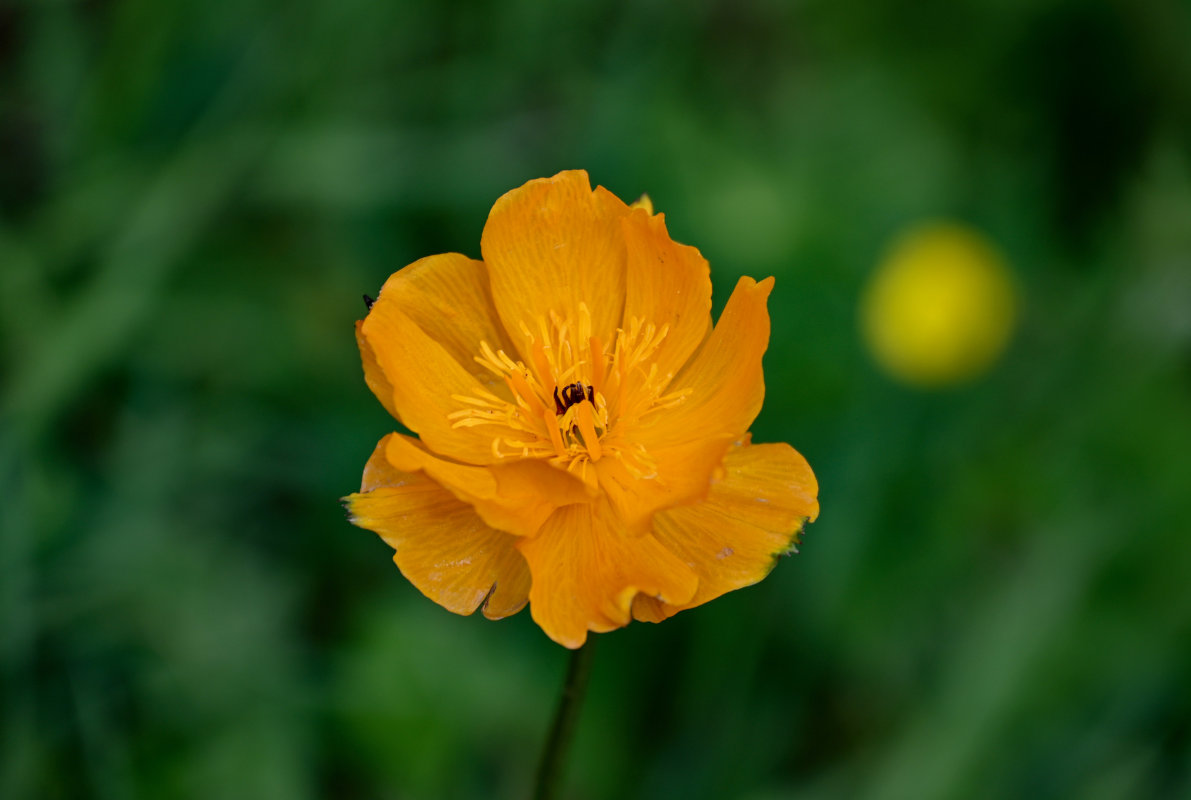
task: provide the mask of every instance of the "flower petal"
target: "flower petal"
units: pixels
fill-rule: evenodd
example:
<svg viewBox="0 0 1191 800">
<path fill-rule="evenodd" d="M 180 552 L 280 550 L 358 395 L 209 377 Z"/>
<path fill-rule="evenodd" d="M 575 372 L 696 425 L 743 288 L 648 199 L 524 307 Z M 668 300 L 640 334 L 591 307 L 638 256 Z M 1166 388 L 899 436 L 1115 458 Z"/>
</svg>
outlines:
<svg viewBox="0 0 1191 800">
<path fill-rule="evenodd" d="M 387 460 L 397 468 L 407 472 L 422 471 L 434 481 L 471 506 L 487 524 L 496 529 L 518 536 L 533 536 L 558 507 L 590 501 L 585 485 L 578 478 L 539 460 L 523 460 L 483 467 L 453 463 L 438 458 L 411 437 L 395 434 L 388 439 Z"/>
<path fill-rule="evenodd" d="M 571 649 L 583 645 L 588 631 L 605 632 L 629 623 L 633 598 L 639 593 L 662 598 L 667 603 L 682 605 L 690 600 L 698 584 L 694 574 L 686 564 L 650 536 L 630 538 L 622 533 L 608 508 L 585 504 L 562 507 L 548 520 L 537 538 L 515 540 L 533 575 L 530 591 L 531 612 L 536 623 L 555 641 Z"/>
<path fill-rule="evenodd" d="M 480 342 L 485 341 L 495 350 L 513 351 L 513 346 L 498 318 L 492 298 L 487 269 L 484 263 L 456 253 L 450 253 L 423 258 L 394 273 L 383 286 L 377 302 L 393 303 L 464 368 L 491 390 L 495 386 L 504 392 L 504 382 L 474 360 L 481 353 Z"/>
<path fill-rule="evenodd" d="M 635 316 L 645 322 L 668 327 L 668 333 L 654 357 L 662 375 L 676 373 L 705 339 L 711 326 L 710 312 L 712 291 L 708 263 L 696 248 L 676 243 L 670 238 L 662 213 L 654 216 L 639 211 L 621 218 L 627 249 L 625 325 Z"/>
<path fill-rule="evenodd" d="M 401 309 L 400 293 L 382 294 L 360 326 L 361 348 L 368 378 L 369 352 L 379 370 L 372 369 L 369 385 L 378 396 L 388 389 L 390 402 L 385 404 L 403 424 L 420 435 L 427 446 L 438 453 L 460 461 L 475 464 L 485 464 L 498 460 L 491 446 L 496 437 L 514 433 L 501 424 L 493 423 L 471 427 L 455 427 L 449 415 L 462 407 L 458 397 L 477 397 L 485 390 L 484 385 L 441 344 L 435 340 Z"/>
<path fill-rule="evenodd" d="M 770 326 L 766 302 L 773 285 L 773 277 L 759 283 L 748 277 L 741 277 L 712 333 L 667 389 L 668 393 L 690 391 L 685 400 L 640 427 L 639 438 L 651 452 L 655 448 L 689 440 L 693 436 L 705 437 L 723 433 L 738 438 L 745 433 L 760 410 L 764 396 L 762 357 L 768 345 Z"/>
<path fill-rule="evenodd" d="M 636 619 L 657 621 L 715 598 L 731 590 L 754 584 L 764 578 L 774 567 L 777 557 L 792 550 L 805 522 L 818 517 L 817 481 L 805 459 L 787 444 L 739 445 L 725 457 L 723 476 L 715 481 L 707 499 L 702 503 L 670 509 L 654 516 L 653 537 L 689 565 L 699 577 L 699 587 L 691 599 L 684 603 L 657 602 L 650 598 L 640 598 L 632 607 Z"/>
<path fill-rule="evenodd" d="M 372 347 L 363 333 L 363 319 L 355 323 L 356 338 L 361 357 L 365 378 L 365 382 L 374 395 L 394 418 L 399 418 L 398 414 L 393 402 L 393 387 L 378 362 Z"/>
<path fill-rule="evenodd" d="M 471 507 L 421 473 L 404 473 L 388 463 L 385 455 L 391 434 L 380 441 L 365 469 L 361 492 L 345 497 L 351 520 L 355 525 L 377 532 L 395 551 L 394 560 L 404 576 L 426 596 L 454 613 L 469 615 L 482 605 L 487 618 L 498 619 L 515 613 L 526 604 L 531 579 L 525 560 L 514 545 L 515 537 L 489 528 Z"/>
<path fill-rule="evenodd" d="M 713 474 L 721 466 L 725 453 L 736 437 L 720 435 L 691 439 L 676 445 L 651 450 L 649 454 L 656 464 L 656 474 L 651 477 L 643 478 L 633 476 L 621 461 L 614 459 L 603 459 L 595 464 L 600 485 L 628 535 L 636 537 L 650 532 L 653 515 L 663 509 L 704 499 L 710 488 Z"/>
<path fill-rule="evenodd" d="M 580 303 L 585 303 L 590 312 L 593 332 L 606 344 L 622 321 L 625 293 L 625 243 L 618 219 L 630 212 L 628 206 L 602 187 L 592 190 L 585 170 L 561 172 L 551 178 L 534 180 L 503 195 L 493 206 L 482 235 L 481 250 L 490 271 L 493 300 L 506 329 L 517 343 L 526 363 L 531 363 L 528 338 L 520 328 L 523 324 L 536 331 L 537 321 L 552 312 L 578 325 Z"/>
</svg>

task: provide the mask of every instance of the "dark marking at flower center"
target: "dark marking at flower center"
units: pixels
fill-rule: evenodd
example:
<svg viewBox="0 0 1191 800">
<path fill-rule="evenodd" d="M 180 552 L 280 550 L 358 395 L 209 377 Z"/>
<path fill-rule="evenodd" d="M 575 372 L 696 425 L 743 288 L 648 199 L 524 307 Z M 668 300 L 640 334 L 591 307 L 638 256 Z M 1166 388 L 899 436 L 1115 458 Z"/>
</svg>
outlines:
<svg viewBox="0 0 1191 800">
<path fill-rule="evenodd" d="M 561 416 L 572 406 L 586 399 L 594 404 L 594 389 L 590 386 L 585 386 L 579 381 L 562 387 L 560 396 L 560 389 L 556 387 L 553 394 L 556 406 L 556 414 Z"/>
</svg>

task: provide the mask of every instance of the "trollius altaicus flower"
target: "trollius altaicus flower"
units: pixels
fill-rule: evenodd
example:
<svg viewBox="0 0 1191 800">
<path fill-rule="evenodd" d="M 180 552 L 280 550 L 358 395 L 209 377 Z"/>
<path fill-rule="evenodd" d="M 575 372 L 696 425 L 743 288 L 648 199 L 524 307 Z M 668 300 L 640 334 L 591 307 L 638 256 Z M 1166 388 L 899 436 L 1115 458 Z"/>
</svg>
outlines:
<svg viewBox="0 0 1191 800">
<path fill-rule="evenodd" d="M 766 303 L 773 281 L 742 278 L 713 330 L 709 266 L 696 249 L 671 241 L 661 214 L 653 214 L 647 198 L 629 206 L 600 186 L 593 191 L 584 171 L 569 171 L 516 188 L 496 201 L 482 235 L 482 262 L 455 253 L 424 258 L 393 274 L 356 330 L 367 383 L 386 408 L 418 437 L 392 433 L 382 439 L 365 467 L 361 491 L 346 498 L 352 523 L 376 532 L 395 549 L 394 561 L 421 592 L 452 612 L 505 618 L 529 603 L 533 618 L 553 640 L 574 649 L 592 632 L 610 631 L 635 619 L 657 621 L 764 578 L 780 555 L 792 550 L 804 523 L 818 516 L 817 483 L 806 461 L 788 444 L 752 444 L 748 430 L 763 400 L 762 357 L 770 337 Z"/>
</svg>

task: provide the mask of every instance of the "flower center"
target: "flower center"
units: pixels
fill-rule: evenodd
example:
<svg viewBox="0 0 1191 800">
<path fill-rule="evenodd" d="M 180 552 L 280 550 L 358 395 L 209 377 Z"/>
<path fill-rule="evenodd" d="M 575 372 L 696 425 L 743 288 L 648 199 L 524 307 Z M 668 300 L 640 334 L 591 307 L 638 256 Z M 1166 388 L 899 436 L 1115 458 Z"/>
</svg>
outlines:
<svg viewBox="0 0 1191 800">
<path fill-rule="evenodd" d="M 476 361 L 501 380 L 509 390 L 506 398 L 484 390 L 477 397 L 452 396 L 462 407 L 449 415 L 454 427 L 499 426 L 492 441 L 492 452 L 499 458 L 543 458 L 589 481 L 588 466 L 607 457 L 618 459 L 634 478 L 653 478 L 657 468 L 644 447 L 631 434 L 653 414 L 682 402 L 690 391 L 663 393 L 673 374 L 661 374 L 653 358 L 669 331 L 635 318 L 617 332 L 612 347 L 608 347 L 592 332 L 590 313 L 585 304 L 579 304 L 577 321 L 552 313 L 535 321 L 535 331 L 523 322 L 519 328 L 528 341 L 529 365 L 481 341 Z"/>
</svg>

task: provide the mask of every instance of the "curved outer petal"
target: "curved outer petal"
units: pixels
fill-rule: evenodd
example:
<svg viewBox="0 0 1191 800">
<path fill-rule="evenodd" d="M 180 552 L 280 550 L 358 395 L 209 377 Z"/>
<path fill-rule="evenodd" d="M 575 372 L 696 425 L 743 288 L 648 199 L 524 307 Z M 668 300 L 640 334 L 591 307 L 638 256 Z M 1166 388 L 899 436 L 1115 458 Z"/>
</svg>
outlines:
<svg viewBox="0 0 1191 800">
<path fill-rule="evenodd" d="M 764 396 L 762 357 L 768 345 L 770 326 L 766 302 L 773 285 L 773 277 L 758 283 L 747 277 L 741 277 L 711 335 L 668 387 L 667 392 L 690 391 L 685 401 L 641 424 L 636 436 L 650 451 L 699 437 L 727 434 L 736 439 L 745 433 L 760 410 Z"/>
<path fill-rule="evenodd" d="M 589 504 L 562 507 L 548 520 L 537 538 L 516 540 L 516 544 L 528 562 L 532 576 L 530 602 L 533 619 L 555 641 L 571 649 L 583 645 L 588 631 L 605 632 L 629 623 L 633 598 L 640 593 L 679 605 L 689 602 L 697 587 L 697 578 L 688 566 L 650 536 L 629 538 L 620 531 L 606 508 Z"/>
<path fill-rule="evenodd" d="M 377 360 L 375 352 L 363 332 L 364 321 L 360 320 L 355 323 L 356 338 L 361 357 L 366 384 L 376 397 L 394 418 L 399 418 L 393 399 L 393 387 Z"/>
<path fill-rule="evenodd" d="M 404 576 L 426 596 L 454 613 L 469 615 L 482 605 L 487 618 L 498 619 L 518 612 L 527 602 L 531 578 L 525 561 L 514 545 L 515 537 L 489 528 L 471 508 L 423 474 L 402 472 L 389 464 L 385 455 L 391 434 L 380 441 L 365 469 L 361 492 L 345 497 L 352 524 L 377 532 L 395 551 L 394 560 Z"/>
<path fill-rule="evenodd" d="M 711 326 L 710 314 L 712 289 L 708 263 L 696 248 L 674 242 L 668 234 L 663 215 L 650 216 L 643 211 L 637 211 L 621 219 L 627 248 L 625 326 L 635 316 L 648 323 L 668 326 L 669 331 L 654 357 L 661 374 L 675 374 L 704 340 Z"/>
<path fill-rule="evenodd" d="M 464 368 L 492 391 L 505 392 L 505 382 L 475 361 L 484 340 L 495 350 L 513 351 L 513 345 L 498 318 L 492 298 L 487 269 L 484 263 L 456 253 L 450 253 L 423 258 L 394 273 L 382 287 L 377 302 L 393 303 Z"/>
<path fill-rule="evenodd" d="M 581 480 L 542 461 L 536 460 L 523 460 L 483 467 L 459 464 L 439 459 L 410 437 L 395 434 L 388 438 L 387 459 L 394 467 L 407 472 L 421 471 L 462 501 L 472 506 L 482 519 L 493 528 L 518 536 L 533 536 L 556 509 L 564 505 L 591 501 Z"/>
<path fill-rule="evenodd" d="M 475 464 L 487 464 L 498 460 L 492 449 L 493 438 L 513 433 L 497 423 L 456 429 L 448 415 L 464 407 L 456 397 L 478 397 L 485 386 L 441 344 L 436 341 L 402 310 L 394 294 L 382 294 L 360 326 L 360 334 L 368 348 L 362 348 L 367 371 L 370 353 L 381 374 L 374 373 L 368 384 L 378 394 L 388 385 L 390 403 L 385 403 L 400 421 L 420 436 L 429 448 L 438 453 L 460 461 Z"/>
<path fill-rule="evenodd" d="M 805 522 L 818 516 L 817 481 L 805 459 L 790 446 L 784 444 L 740 445 L 725 457 L 723 476 L 715 481 L 707 498 L 703 503 L 671 509 L 655 516 L 653 537 L 689 565 L 699 578 L 698 590 L 686 603 L 668 603 L 641 596 L 634 604 L 633 613 L 637 619 L 657 621 L 763 579 L 774 567 L 777 557 L 793 550 Z"/>
<path fill-rule="evenodd" d="M 492 208 L 482 235 L 481 248 L 490 273 L 492 294 L 499 315 L 511 337 L 516 341 L 526 363 L 531 363 L 529 343 L 520 326 L 524 323 L 536 333 L 536 320 L 552 312 L 576 322 L 580 303 L 586 303 L 591 315 L 593 332 L 607 345 L 621 322 L 625 295 L 625 243 L 619 220 L 630 208 L 601 186 L 592 192 L 586 171 L 564 171 L 551 178 L 531 181 L 499 198 Z"/>
</svg>

